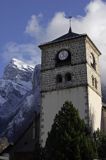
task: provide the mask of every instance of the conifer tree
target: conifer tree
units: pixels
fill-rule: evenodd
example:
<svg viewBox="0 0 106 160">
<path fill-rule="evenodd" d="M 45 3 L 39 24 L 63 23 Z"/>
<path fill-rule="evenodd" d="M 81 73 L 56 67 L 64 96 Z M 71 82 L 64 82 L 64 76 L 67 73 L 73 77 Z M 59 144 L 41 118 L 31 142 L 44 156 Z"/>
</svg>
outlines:
<svg viewBox="0 0 106 160">
<path fill-rule="evenodd" d="M 96 148 L 94 142 L 91 137 L 90 133 L 85 124 L 83 120 L 81 120 L 77 110 L 75 109 L 71 103 L 67 102 L 63 105 L 63 106 L 59 112 L 56 116 L 54 120 L 54 124 L 53 124 L 50 132 L 48 135 L 48 136 L 45 147 L 45 160 L 91 160 L 96 157 Z"/>
<path fill-rule="evenodd" d="M 95 141 L 97 146 L 98 156 L 100 159 L 106 159 L 106 134 L 101 131 L 97 130 L 94 134 Z"/>
</svg>

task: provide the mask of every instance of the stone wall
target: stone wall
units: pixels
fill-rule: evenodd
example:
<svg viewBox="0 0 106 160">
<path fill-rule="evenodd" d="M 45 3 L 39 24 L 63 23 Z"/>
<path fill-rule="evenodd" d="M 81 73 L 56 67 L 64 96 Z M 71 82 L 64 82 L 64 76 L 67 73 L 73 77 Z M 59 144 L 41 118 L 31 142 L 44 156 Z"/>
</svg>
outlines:
<svg viewBox="0 0 106 160">
<path fill-rule="evenodd" d="M 87 75 L 86 67 L 85 62 L 86 64 L 85 44 L 84 38 L 77 38 L 79 39 L 75 39 L 67 41 L 49 45 L 44 47 L 42 53 L 42 68 L 41 66 L 42 73 L 41 80 L 42 78 L 41 85 L 41 90 L 43 91 L 54 90 L 62 88 L 73 87 L 79 86 L 87 84 L 87 78 L 86 73 Z M 71 58 L 70 65 L 68 65 L 57 67 L 55 66 L 56 62 L 57 61 L 55 61 L 57 53 L 62 49 L 67 49 L 71 54 Z M 67 72 L 71 73 L 72 77 L 72 81 L 66 83 L 64 79 L 65 75 Z M 57 85 L 56 82 L 56 76 L 57 74 L 61 74 L 63 78 L 63 82 L 61 84 Z"/>
<path fill-rule="evenodd" d="M 81 65 L 70 66 L 72 65 L 66 66 L 64 66 L 56 68 L 52 70 L 49 70 L 42 72 L 42 78 L 41 76 L 42 82 L 42 86 L 41 84 L 42 91 L 47 91 L 51 90 L 62 89 L 67 88 L 81 86 L 82 84 L 82 86 L 87 84 L 86 68 L 86 65 L 84 64 L 79 64 Z M 65 82 L 65 74 L 67 73 L 71 73 L 72 77 L 72 80 L 67 82 Z M 63 78 L 63 79 L 62 83 L 56 83 L 56 76 L 59 74 L 61 74 Z"/>
<path fill-rule="evenodd" d="M 79 64 L 86 62 L 85 51 L 85 42 L 83 37 L 81 38 L 70 40 L 63 42 L 56 43 L 52 44 L 49 45 L 44 47 L 42 52 L 42 63 L 41 61 L 42 67 L 41 66 L 42 70 L 46 70 L 55 68 L 55 60 L 57 52 L 61 50 L 62 49 L 66 49 L 70 51 L 71 55 L 71 63 L 72 65 Z"/>
</svg>

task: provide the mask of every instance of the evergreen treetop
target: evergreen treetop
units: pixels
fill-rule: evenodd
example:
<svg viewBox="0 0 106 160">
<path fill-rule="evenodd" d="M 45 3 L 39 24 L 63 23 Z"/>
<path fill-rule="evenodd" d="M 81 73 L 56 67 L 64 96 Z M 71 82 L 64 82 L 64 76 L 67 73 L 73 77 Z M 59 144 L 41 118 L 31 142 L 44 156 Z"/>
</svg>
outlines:
<svg viewBox="0 0 106 160">
<path fill-rule="evenodd" d="M 48 160 L 91 160 L 96 157 L 96 149 L 94 141 L 93 141 L 89 131 L 86 126 L 85 122 L 80 117 L 77 109 L 69 102 L 65 102 L 63 106 L 59 112 L 55 117 L 54 122 L 52 126 L 51 131 L 49 132 L 45 147 L 45 159 Z"/>
</svg>

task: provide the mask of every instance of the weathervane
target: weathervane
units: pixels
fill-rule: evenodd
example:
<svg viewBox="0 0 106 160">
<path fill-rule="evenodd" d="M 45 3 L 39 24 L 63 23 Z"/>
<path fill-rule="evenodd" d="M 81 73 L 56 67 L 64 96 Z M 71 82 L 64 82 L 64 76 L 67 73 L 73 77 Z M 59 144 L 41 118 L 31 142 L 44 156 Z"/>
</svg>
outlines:
<svg viewBox="0 0 106 160">
<path fill-rule="evenodd" d="M 68 16 L 69 22 L 69 33 L 73 32 L 72 31 L 71 26 L 71 22 L 72 16 Z"/>
</svg>

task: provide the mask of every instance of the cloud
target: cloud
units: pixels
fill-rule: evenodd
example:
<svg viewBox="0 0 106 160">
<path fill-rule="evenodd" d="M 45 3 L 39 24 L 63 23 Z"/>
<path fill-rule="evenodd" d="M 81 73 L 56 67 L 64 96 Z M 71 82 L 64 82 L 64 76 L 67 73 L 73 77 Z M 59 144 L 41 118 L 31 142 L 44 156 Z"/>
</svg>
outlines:
<svg viewBox="0 0 106 160">
<path fill-rule="evenodd" d="M 61 36 L 62 32 L 63 34 L 67 32 L 68 27 L 68 23 L 69 23 L 68 19 L 65 18 L 65 13 L 63 12 L 59 12 L 57 13 L 56 13 L 49 23 L 45 26 L 47 27 L 43 27 L 40 23 L 40 18 L 41 20 L 42 16 L 41 14 L 37 16 L 38 15 L 32 15 L 30 18 L 30 19 L 27 24 L 25 29 L 25 33 L 30 36 L 36 39 L 36 41 L 40 43 L 41 42 L 49 41 L 59 36 Z"/>
<path fill-rule="evenodd" d="M 18 44 L 14 42 L 11 42 L 5 45 L 3 50 L 2 57 L 1 57 L 3 61 L 7 62 L 8 63 L 12 58 L 16 58 L 26 62 L 27 63 L 33 65 L 40 63 L 40 54 L 37 47 L 36 48 L 35 44 L 29 43 L 31 44 L 27 43 L 29 44 Z"/>
<path fill-rule="evenodd" d="M 25 33 L 29 34 L 30 36 L 35 38 L 39 39 L 40 33 L 41 35 L 42 28 L 39 23 L 39 19 L 43 16 L 41 14 L 37 16 L 36 15 L 32 15 L 26 26 L 25 31 Z"/>
<path fill-rule="evenodd" d="M 105 55 L 106 49 L 106 2 L 104 2 L 101 0 L 94 0 L 89 3 L 85 10 L 86 11 L 86 15 L 83 17 L 79 17 L 73 18 L 72 24 L 73 30 L 78 32 L 80 33 L 84 33 L 84 32 L 88 34 L 96 45 L 100 51 L 101 51 L 102 55 L 100 58 L 100 62 L 101 70 L 102 79 L 103 83 L 105 83 L 106 77 L 106 53 Z"/>
<path fill-rule="evenodd" d="M 67 33 L 69 26 L 69 21 L 66 17 L 65 19 L 65 13 L 63 12 L 59 12 L 58 14 L 57 12 L 51 21 L 48 25 L 48 26 L 45 33 L 46 33 L 45 38 L 46 36 L 46 40 L 51 40 L 60 36 L 63 34 Z"/>
</svg>

